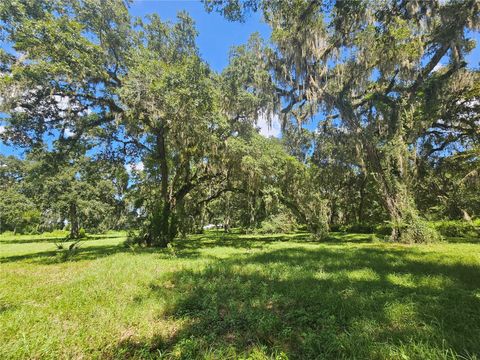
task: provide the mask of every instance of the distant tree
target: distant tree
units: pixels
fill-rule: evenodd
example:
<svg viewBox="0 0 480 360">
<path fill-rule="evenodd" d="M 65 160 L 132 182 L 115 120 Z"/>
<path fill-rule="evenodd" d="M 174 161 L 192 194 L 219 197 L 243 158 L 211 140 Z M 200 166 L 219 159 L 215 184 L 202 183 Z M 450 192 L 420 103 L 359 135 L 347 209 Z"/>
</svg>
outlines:
<svg viewBox="0 0 480 360">
<path fill-rule="evenodd" d="M 40 224 L 40 212 L 32 201 L 19 191 L 12 188 L 0 190 L 0 232 L 10 230 L 16 233 L 22 233 L 26 231 L 33 230 Z"/>
<path fill-rule="evenodd" d="M 300 224 L 305 224 L 317 237 L 322 238 L 328 230 L 328 220 L 329 210 L 327 204 L 315 182 L 316 167 L 311 164 L 305 164 L 288 154 L 278 139 L 267 139 L 259 135 L 253 135 L 250 139 L 232 138 L 227 147 L 227 158 L 230 163 L 231 175 L 228 189 L 244 197 L 243 214 L 247 216 L 244 223 L 252 229 L 268 216 L 273 204 L 277 204 L 290 212 L 297 219 Z"/>
<path fill-rule="evenodd" d="M 196 31 L 193 26 L 193 21 L 185 14 L 181 13 L 175 26 L 164 23 L 156 16 L 151 16 L 148 23 L 144 24 L 139 45 L 130 54 L 129 72 L 121 77 L 122 85 L 118 92 L 120 99 L 126 108 L 121 118 L 126 130 L 126 135 L 136 149 L 144 165 L 146 174 L 142 186 L 149 190 L 143 195 L 143 203 L 148 215 L 142 236 L 147 244 L 164 246 L 177 234 L 177 222 L 175 211 L 186 195 L 201 182 L 210 181 L 214 178 L 224 175 L 213 167 L 211 158 L 221 145 L 219 141 L 225 126 L 215 108 L 215 90 L 213 86 L 213 76 L 207 66 L 199 57 L 195 43 Z"/>
<path fill-rule="evenodd" d="M 44 211 L 56 212 L 62 207 L 61 214 L 68 212 L 71 219 L 71 236 L 78 236 L 77 207 L 85 189 L 75 188 L 81 164 L 72 163 L 73 156 L 67 161 L 69 152 L 77 151 L 76 144 L 87 142 L 92 143 L 92 139 L 104 138 L 117 129 L 114 125 L 115 114 L 122 111 L 116 100 L 115 89 L 120 85 L 119 77 L 125 70 L 125 54 L 131 43 L 132 29 L 126 2 L 113 0 L 97 1 L 6 0 L 0 4 L 0 33 L 7 46 L 0 50 L 0 95 L 2 99 L 0 109 L 6 116 L 7 126 L 0 136 L 1 141 L 25 148 L 35 156 L 42 153 L 43 160 L 36 159 L 36 162 L 51 161 L 50 168 L 36 180 L 32 175 L 30 185 L 36 183 L 46 190 L 45 184 L 38 183 L 40 178 L 52 185 L 52 202 L 57 204 L 56 209 L 46 206 L 47 202 L 41 201 Z M 91 190 L 98 190 L 100 184 L 86 183 Z M 46 194 L 42 191 L 38 194 L 30 193 L 31 198 Z M 52 154 L 44 154 L 47 148 Z M 66 193 L 55 193 L 56 189 Z M 97 151 L 113 149 L 109 147 Z M 68 203 L 69 211 L 65 210 Z"/>
<path fill-rule="evenodd" d="M 45 228 L 54 228 L 63 227 L 68 224 L 70 232 L 69 237 L 74 239 L 79 237 L 81 227 L 92 232 L 104 230 L 113 227 L 116 210 L 117 193 L 105 166 L 100 161 L 80 155 L 74 156 L 71 152 L 67 158 L 51 152 L 42 152 L 38 150 L 28 156 L 28 172 L 24 180 L 24 186 L 41 209 Z"/>
<path fill-rule="evenodd" d="M 12 156 L 7 157 L 0 155 L 0 233 L 8 230 L 23 233 L 21 232 L 35 231 L 40 224 L 40 210 L 28 195 L 25 186 L 24 181 L 26 169 L 24 161 Z"/>
<path fill-rule="evenodd" d="M 5 156 L 0 154 L 0 190 L 7 190 L 21 183 L 25 175 L 25 165 L 23 161 L 17 157 L 11 156 Z"/>
</svg>

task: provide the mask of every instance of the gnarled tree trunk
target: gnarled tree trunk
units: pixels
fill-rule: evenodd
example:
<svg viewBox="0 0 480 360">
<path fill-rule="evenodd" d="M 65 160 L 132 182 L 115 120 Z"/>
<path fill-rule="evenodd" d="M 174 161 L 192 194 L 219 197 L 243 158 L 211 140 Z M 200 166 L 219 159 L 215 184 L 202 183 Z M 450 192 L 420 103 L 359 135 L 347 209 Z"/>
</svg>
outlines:
<svg viewBox="0 0 480 360">
<path fill-rule="evenodd" d="M 430 238 L 437 236 L 435 232 L 427 227 L 425 221 L 418 215 L 418 211 L 415 205 L 414 199 L 408 188 L 407 175 L 407 166 L 408 161 L 406 149 L 406 145 L 402 143 L 400 139 L 392 149 L 390 153 L 388 149 L 381 154 L 372 144 L 365 144 L 367 159 L 375 179 L 378 183 L 384 206 L 389 215 L 392 229 L 390 240 L 396 242 L 426 242 L 434 240 Z"/>
</svg>

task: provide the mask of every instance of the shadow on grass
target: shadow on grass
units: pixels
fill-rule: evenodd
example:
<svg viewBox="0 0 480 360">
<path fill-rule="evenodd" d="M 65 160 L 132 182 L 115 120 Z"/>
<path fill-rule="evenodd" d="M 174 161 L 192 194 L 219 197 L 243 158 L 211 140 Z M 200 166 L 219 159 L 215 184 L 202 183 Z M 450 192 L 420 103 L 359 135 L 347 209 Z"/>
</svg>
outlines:
<svg viewBox="0 0 480 360">
<path fill-rule="evenodd" d="M 144 248 L 136 247 L 133 249 L 121 243 L 117 245 L 95 245 L 81 246 L 85 244 L 82 244 L 72 252 L 68 252 L 68 242 L 66 248 L 61 250 L 56 249 L 52 244 L 52 250 L 43 251 L 19 255 L 0 257 L 0 263 L 7 263 L 23 261 L 40 265 L 50 265 L 65 262 L 73 262 L 93 260 L 102 258 L 119 253 L 129 253 L 133 255 L 140 254 L 154 253 L 167 258 L 195 258 L 201 256 L 205 257 L 205 255 L 201 255 L 199 251 L 200 247 L 196 247 L 186 248 L 180 251 L 173 253 L 167 249 L 151 248 Z"/>
<path fill-rule="evenodd" d="M 310 233 L 301 231 L 288 234 L 274 234 L 266 235 L 231 233 L 226 233 L 218 231 L 213 231 L 202 235 L 195 235 L 190 239 L 177 240 L 173 243 L 177 249 L 184 251 L 195 249 L 219 247 L 230 247 L 240 249 L 263 249 L 268 245 L 277 242 L 313 243 L 324 244 L 333 243 L 337 244 L 362 243 L 372 243 L 374 238 L 372 235 L 359 234 L 331 233 L 326 239 L 320 240 L 315 240 Z"/>
<path fill-rule="evenodd" d="M 212 231 L 205 234 L 193 236 L 187 239 L 178 239 L 173 242 L 176 257 L 183 258 L 195 258 L 201 256 L 201 249 L 220 247 L 228 247 L 249 250 L 253 249 L 262 250 L 270 244 L 277 242 L 318 243 L 328 244 L 371 243 L 373 238 L 369 235 L 358 234 L 332 233 L 328 238 L 321 241 L 312 240 L 311 234 L 306 232 L 299 232 L 288 234 L 256 235 L 241 234 L 237 232 L 229 233 L 218 231 Z M 72 254 L 67 253 L 68 244 L 72 241 L 66 241 L 63 251 L 55 248 L 54 241 L 64 240 L 64 238 L 49 238 L 41 239 L 41 242 L 52 242 L 52 250 L 28 253 L 28 254 L 0 257 L 0 263 L 6 263 L 20 261 L 27 261 L 43 265 L 54 264 L 64 261 L 76 261 L 91 260 L 122 252 L 143 253 L 156 253 L 169 255 L 168 250 L 156 248 L 141 248 L 137 247 L 133 250 L 124 244 L 112 245 L 90 245 L 89 241 L 118 237 L 113 235 L 98 235 L 89 237 L 82 241 L 78 249 Z M 31 241 L 20 240 L 17 242 L 26 244 Z M 31 242 L 40 242 L 32 240 Z M 89 246 L 81 246 L 87 244 Z"/>
<path fill-rule="evenodd" d="M 237 232 L 227 233 L 219 231 L 212 231 L 205 234 L 192 236 L 192 238 L 174 240 L 173 245 L 177 251 L 176 256 L 182 258 L 191 258 L 200 256 L 200 249 L 219 247 L 230 247 L 238 249 L 263 249 L 268 245 L 277 242 L 295 242 L 348 244 L 349 243 L 368 243 L 373 241 L 370 235 L 334 233 L 322 241 L 312 240 L 311 234 L 306 232 L 299 232 L 288 234 L 257 235 L 241 234 Z M 52 242 L 52 250 L 43 251 L 21 255 L 16 255 L 0 258 L 0 263 L 4 263 L 20 261 L 27 261 L 40 264 L 54 264 L 64 261 L 75 261 L 90 260 L 121 252 L 133 252 L 130 248 L 122 244 L 116 245 L 90 245 L 85 247 L 81 245 L 86 244 L 90 241 L 120 237 L 116 235 L 105 235 L 90 235 L 82 241 L 80 246 L 73 254 L 66 256 L 66 250 L 57 250 L 53 242 L 65 243 L 66 249 L 71 240 L 63 242 L 66 238 L 54 237 L 34 239 L 3 240 L 9 244 L 22 244 Z M 154 248 L 140 248 L 136 247 L 135 253 L 165 253 L 165 250 Z"/>
<path fill-rule="evenodd" d="M 374 234 L 357 234 L 349 233 L 335 232 L 331 232 L 323 242 L 328 243 L 334 243 L 338 244 L 345 243 L 345 244 L 352 243 L 371 243 L 380 239 Z"/>
<path fill-rule="evenodd" d="M 76 261 L 91 260 L 111 255 L 116 253 L 132 251 L 121 245 L 100 245 L 98 246 L 80 247 L 67 256 L 67 250 L 51 250 L 25 254 L 23 255 L 17 255 L 0 258 L 0 263 L 5 263 L 21 261 L 26 261 L 41 265 L 56 264 L 65 261 Z"/>
<path fill-rule="evenodd" d="M 0 244 L 18 244 L 41 243 L 45 243 L 52 242 L 50 243 L 60 242 L 58 243 L 71 241 L 65 236 L 53 236 L 49 237 L 44 237 L 34 238 L 36 237 L 28 238 L 27 237 L 21 238 L 3 238 L 5 239 L 0 238 Z M 116 234 L 96 234 L 92 235 L 89 235 L 81 241 L 90 241 L 102 239 L 116 238 L 123 237 Z"/>
<path fill-rule="evenodd" d="M 3 312 L 4 313 L 8 311 L 12 311 L 16 309 L 17 307 L 17 306 L 5 303 L 0 303 L 0 314 L 1 316 Z"/>
<path fill-rule="evenodd" d="M 446 242 L 451 243 L 459 244 L 464 243 L 479 244 L 480 246 L 480 236 L 476 237 L 452 237 L 446 238 Z"/>
<path fill-rule="evenodd" d="M 12 238 L 8 239 L 0 239 L 0 244 L 26 244 L 33 243 L 60 242 L 66 239 L 64 238 L 66 237 L 46 237 L 44 238 L 37 238 L 39 239 L 33 238 L 18 239 Z"/>
<path fill-rule="evenodd" d="M 372 242 L 376 239 L 381 242 L 383 238 L 388 241 L 389 235 L 377 233 L 365 234 L 342 232 L 331 232 L 325 241 L 328 242 Z M 460 237 L 447 237 L 443 236 L 443 241 L 447 243 L 459 243 L 457 244 L 465 243 L 480 244 L 480 233 L 478 236 Z"/>
<path fill-rule="evenodd" d="M 414 248 L 379 248 L 331 247 L 327 245 L 316 249 L 284 249 L 267 251 L 261 254 L 245 255 L 217 262 L 202 270 L 183 270 L 163 275 L 150 284 L 150 297 L 167 301 L 166 311 L 158 316 L 185 324 L 178 331 L 168 336 L 125 340 L 109 355 L 131 357 L 146 356 L 161 353 L 172 358 L 235 358 L 259 354 L 273 358 L 282 353 L 293 359 L 385 358 L 417 358 L 426 359 L 451 358 L 459 355 L 474 359 L 480 352 L 480 267 L 461 264 L 446 256 L 438 257 Z"/>
</svg>

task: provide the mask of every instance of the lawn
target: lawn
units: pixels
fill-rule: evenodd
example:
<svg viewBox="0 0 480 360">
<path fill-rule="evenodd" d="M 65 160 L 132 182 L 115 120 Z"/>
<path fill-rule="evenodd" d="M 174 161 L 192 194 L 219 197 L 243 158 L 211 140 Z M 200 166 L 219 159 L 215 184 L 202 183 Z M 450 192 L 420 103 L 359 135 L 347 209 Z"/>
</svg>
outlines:
<svg viewBox="0 0 480 360">
<path fill-rule="evenodd" d="M 323 359 L 355 358 L 360 359 L 480 359 L 480 243 L 448 243 L 414 246 L 380 243 L 370 235 L 335 234 L 326 242 L 312 242 L 306 233 L 270 236 L 210 233 L 176 241 L 171 248 L 163 250 L 135 249 L 123 246 L 124 237 L 120 232 L 86 240 L 76 255 L 67 259 L 53 246 L 54 236 L 0 236 L 0 359 L 92 359 L 158 358 L 173 359 L 207 358 L 212 359 Z"/>
</svg>

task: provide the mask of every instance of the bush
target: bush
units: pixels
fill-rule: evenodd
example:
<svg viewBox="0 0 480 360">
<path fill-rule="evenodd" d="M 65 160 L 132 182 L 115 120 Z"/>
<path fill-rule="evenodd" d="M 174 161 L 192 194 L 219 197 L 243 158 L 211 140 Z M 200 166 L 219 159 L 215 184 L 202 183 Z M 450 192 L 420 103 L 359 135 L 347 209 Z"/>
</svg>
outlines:
<svg viewBox="0 0 480 360">
<path fill-rule="evenodd" d="M 390 224 L 386 223 L 385 224 L 377 225 L 375 228 L 375 233 L 379 235 L 387 236 L 391 235 L 392 231 L 392 227 Z"/>
<path fill-rule="evenodd" d="M 330 226 L 330 231 L 333 232 L 346 232 L 346 228 L 348 228 L 344 225 L 339 224 L 335 224 Z"/>
<path fill-rule="evenodd" d="M 417 218 L 416 221 L 412 221 L 408 226 L 404 226 L 401 230 L 400 242 L 407 243 L 430 243 L 437 242 L 442 240 L 442 236 L 435 228 L 432 224 L 422 219 Z"/>
<path fill-rule="evenodd" d="M 441 234 L 446 237 L 460 237 L 465 238 L 478 236 L 480 228 L 480 226 L 475 226 L 475 222 L 471 222 L 459 220 L 447 220 L 443 221 L 438 221 L 433 223 L 433 225 L 437 231 Z"/>
<path fill-rule="evenodd" d="M 78 235 L 80 235 L 77 237 L 81 238 L 85 238 L 86 236 L 86 232 L 84 228 L 80 228 L 79 231 Z"/>
<path fill-rule="evenodd" d="M 375 226 L 371 224 L 360 223 L 356 223 L 346 227 L 346 232 L 353 233 L 370 234 L 374 232 L 375 228 Z"/>
<path fill-rule="evenodd" d="M 290 232 L 295 230 L 297 226 L 296 222 L 288 214 L 282 213 L 273 216 L 263 221 L 258 229 L 255 230 L 256 233 L 261 234 L 286 233 Z"/>
</svg>

